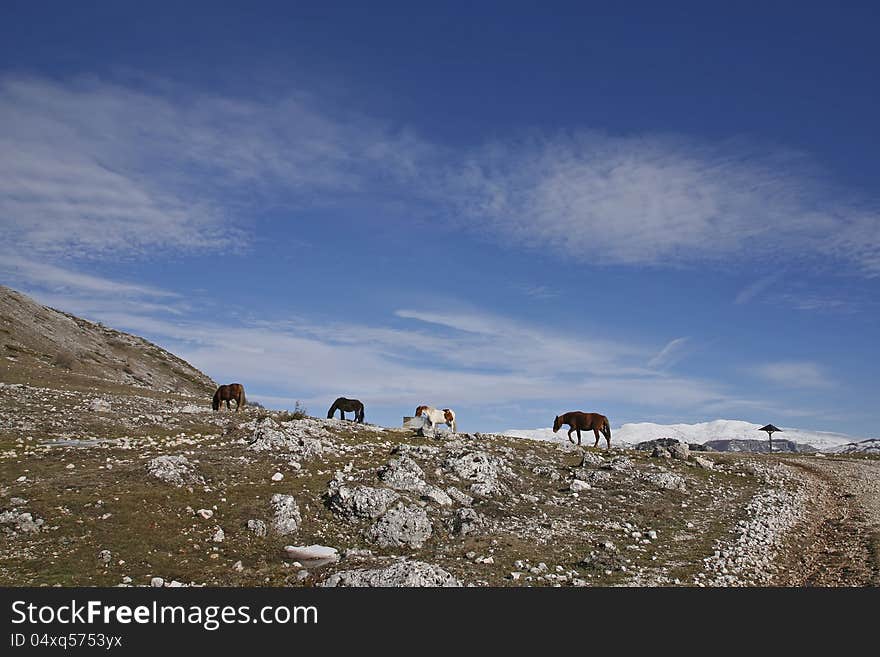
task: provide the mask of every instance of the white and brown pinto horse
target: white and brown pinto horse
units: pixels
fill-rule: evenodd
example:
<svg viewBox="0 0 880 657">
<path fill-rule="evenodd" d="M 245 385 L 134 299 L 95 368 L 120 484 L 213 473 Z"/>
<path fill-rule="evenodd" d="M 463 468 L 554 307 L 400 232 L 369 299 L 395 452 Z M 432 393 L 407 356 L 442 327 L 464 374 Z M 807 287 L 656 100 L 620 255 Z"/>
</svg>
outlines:
<svg viewBox="0 0 880 657">
<path fill-rule="evenodd" d="M 416 408 L 415 417 L 424 417 L 427 421 L 432 430 L 436 424 L 445 424 L 450 427 L 451 431 L 456 433 L 455 414 L 451 409 L 438 409 L 425 405 L 421 405 Z"/>
</svg>

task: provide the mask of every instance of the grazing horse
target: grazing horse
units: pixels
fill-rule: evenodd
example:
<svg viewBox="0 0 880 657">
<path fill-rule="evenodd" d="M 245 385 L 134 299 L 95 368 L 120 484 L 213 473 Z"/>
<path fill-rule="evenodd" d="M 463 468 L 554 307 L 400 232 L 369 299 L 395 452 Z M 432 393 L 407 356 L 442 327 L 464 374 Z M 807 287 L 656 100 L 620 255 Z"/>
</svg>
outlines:
<svg viewBox="0 0 880 657">
<path fill-rule="evenodd" d="M 235 400 L 237 413 L 246 403 L 245 391 L 242 385 L 238 383 L 219 386 L 213 397 L 212 407 L 214 411 L 220 410 L 224 401 L 228 410 L 231 410 L 230 400 Z"/>
<path fill-rule="evenodd" d="M 425 417 L 432 429 L 436 423 L 444 423 L 449 426 L 452 432 L 456 433 L 455 413 L 450 409 L 437 409 L 426 405 L 422 405 L 417 407 L 415 412 L 415 416 L 420 417 Z"/>
<path fill-rule="evenodd" d="M 328 419 L 333 418 L 335 412 L 339 409 L 340 415 L 340 419 L 345 420 L 345 412 L 355 412 L 355 422 L 364 423 L 364 404 L 359 400 L 341 397 L 336 399 L 326 415 Z"/>
<path fill-rule="evenodd" d="M 597 447 L 600 439 L 600 430 L 605 437 L 608 449 L 610 450 L 611 438 L 611 432 L 609 420 L 606 416 L 596 413 L 587 413 L 579 411 L 569 412 L 555 418 L 553 426 L 553 432 L 555 433 L 565 424 L 569 425 L 568 438 L 574 444 L 571 434 L 576 430 L 578 439 L 577 444 L 581 445 L 581 430 L 593 430 L 595 437 L 595 442 L 594 447 Z"/>
</svg>

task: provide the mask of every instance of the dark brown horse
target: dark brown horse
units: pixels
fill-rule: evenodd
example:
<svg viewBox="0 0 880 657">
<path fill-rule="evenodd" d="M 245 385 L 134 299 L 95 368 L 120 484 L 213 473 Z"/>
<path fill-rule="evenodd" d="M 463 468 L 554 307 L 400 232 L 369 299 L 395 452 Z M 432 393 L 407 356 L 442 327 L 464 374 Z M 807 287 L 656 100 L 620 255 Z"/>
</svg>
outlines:
<svg viewBox="0 0 880 657">
<path fill-rule="evenodd" d="M 236 413 L 246 404 L 245 392 L 242 385 L 238 383 L 219 386 L 213 397 L 212 407 L 214 411 L 219 411 L 224 401 L 228 410 L 231 410 L 230 400 L 236 401 Z"/>
<path fill-rule="evenodd" d="M 338 409 L 340 413 L 340 419 L 345 420 L 345 412 L 355 412 L 355 422 L 364 423 L 364 404 L 359 400 L 341 397 L 336 399 L 328 411 L 327 418 L 332 419 L 335 413 Z"/>
<path fill-rule="evenodd" d="M 610 449 L 611 439 L 611 432 L 609 420 L 606 416 L 596 413 L 587 413 L 579 411 L 569 412 L 555 418 L 553 426 L 553 432 L 555 433 L 565 424 L 569 425 L 568 438 L 574 444 L 571 434 L 576 430 L 578 439 L 577 444 L 581 445 L 581 430 L 587 431 L 592 430 L 595 435 L 595 442 L 594 447 L 597 447 L 600 439 L 600 430 L 605 437 L 607 445 L 607 449 Z"/>
</svg>

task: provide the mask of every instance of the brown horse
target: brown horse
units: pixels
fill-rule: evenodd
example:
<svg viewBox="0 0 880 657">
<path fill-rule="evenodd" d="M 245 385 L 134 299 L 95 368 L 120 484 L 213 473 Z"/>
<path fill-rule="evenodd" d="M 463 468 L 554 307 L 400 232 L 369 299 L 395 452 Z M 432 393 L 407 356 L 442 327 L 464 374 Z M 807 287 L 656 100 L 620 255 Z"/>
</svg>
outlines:
<svg viewBox="0 0 880 657">
<path fill-rule="evenodd" d="M 327 418 L 329 419 L 333 418 L 335 412 L 339 410 L 341 418 L 339 419 L 345 420 L 345 412 L 355 412 L 355 421 L 358 423 L 364 423 L 364 404 L 359 400 L 341 397 L 336 399 L 328 411 Z"/>
<path fill-rule="evenodd" d="M 553 432 L 555 433 L 565 424 L 569 425 L 568 438 L 574 444 L 571 434 L 576 430 L 578 439 L 577 444 L 581 445 L 581 430 L 587 431 L 592 429 L 596 437 L 594 447 L 597 447 L 600 439 L 600 430 L 605 437 L 607 445 L 607 449 L 610 449 L 611 439 L 611 432 L 609 420 L 606 416 L 596 413 L 587 413 L 579 411 L 569 412 L 555 418 L 553 426 Z"/>
<path fill-rule="evenodd" d="M 245 392 L 242 385 L 238 383 L 219 386 L 213 397 L 212 407 L 214 411 L 219 411 L 224 401 L 226 404 L 227 410 L 231 410 L 230 400 L 236 401 L 236 413 L 246 404 Z"/>
</svg>

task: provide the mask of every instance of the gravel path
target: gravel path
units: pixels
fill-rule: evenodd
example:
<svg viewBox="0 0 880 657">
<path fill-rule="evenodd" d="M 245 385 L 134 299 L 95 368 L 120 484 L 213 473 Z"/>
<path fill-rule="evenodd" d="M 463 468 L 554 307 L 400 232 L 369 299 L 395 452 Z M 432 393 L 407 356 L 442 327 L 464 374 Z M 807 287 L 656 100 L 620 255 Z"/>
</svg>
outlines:
<svg viewBox="0 0 880 657">
<path fill-rule="evenodd" d="M 880 461 L 871 459 L 857 459 L 834 457 L 786 459 L 785 463 L 808 475 L 806 479 L 810 504 L 810 516 L 789 548 L 791 564 L 787 583 L 791 585 L 832 586 L 880 586 Z"/>
</svg>

